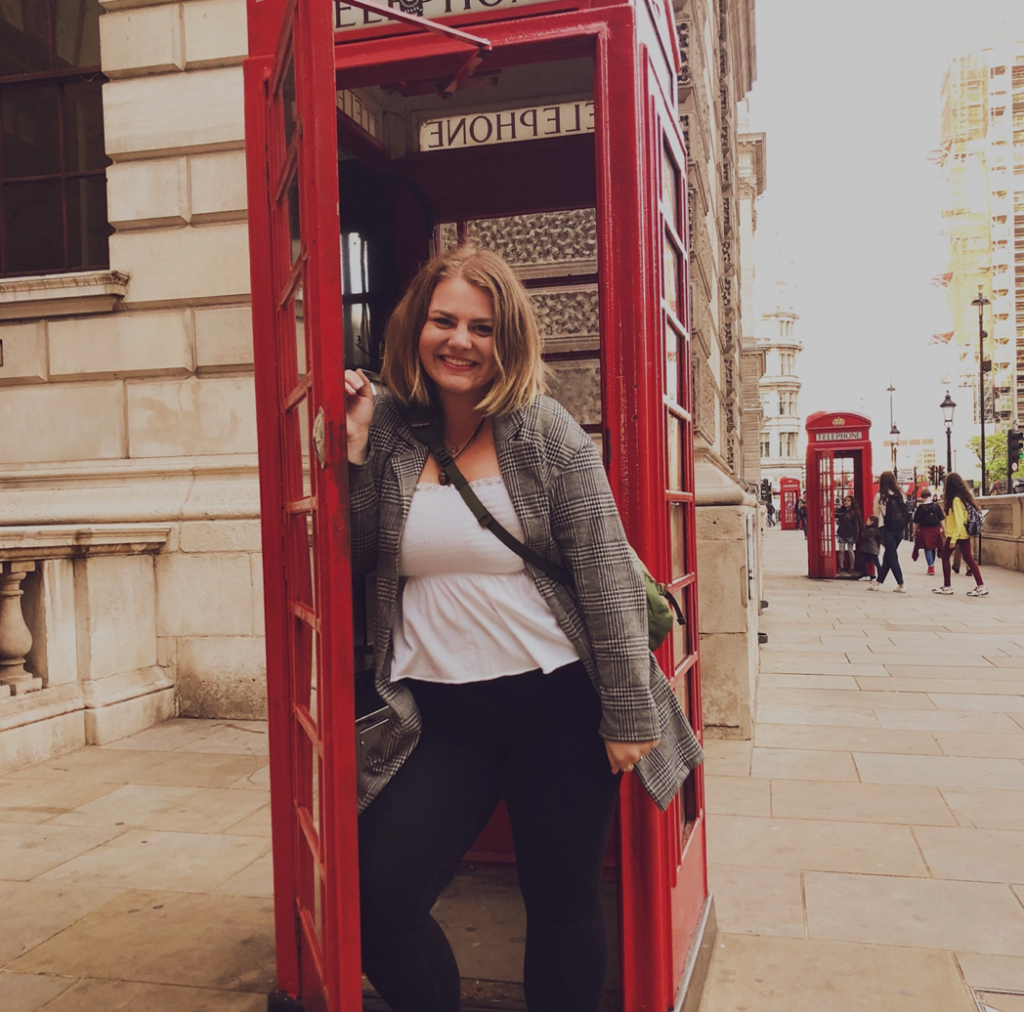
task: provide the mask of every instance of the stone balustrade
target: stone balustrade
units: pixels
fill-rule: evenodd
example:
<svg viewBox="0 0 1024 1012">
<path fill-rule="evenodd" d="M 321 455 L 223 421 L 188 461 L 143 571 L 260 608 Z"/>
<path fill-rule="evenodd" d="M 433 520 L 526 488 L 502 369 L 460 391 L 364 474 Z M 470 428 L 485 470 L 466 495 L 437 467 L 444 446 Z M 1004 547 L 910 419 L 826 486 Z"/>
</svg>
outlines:
<svg viewBox="0 0 1024 1012">
<path fill-rule="evenodd" d="M 1024 495 L 1003 495 L 978 498 L 979 507 L 987 511 L 981 542 L 981 563 L 1017 571 L 1024 571 Z"/>
<path fill-rule="evenodd" d="M 103 744 L 174 715 L 174 685 L 169 668 L 158 663 L 156 637 L 156 588 L 154 558 L 166 545 L 172 527 L 166 524 L 127 524 L 0 526 L 0 773 L 87 743 Z"/>
</svg>

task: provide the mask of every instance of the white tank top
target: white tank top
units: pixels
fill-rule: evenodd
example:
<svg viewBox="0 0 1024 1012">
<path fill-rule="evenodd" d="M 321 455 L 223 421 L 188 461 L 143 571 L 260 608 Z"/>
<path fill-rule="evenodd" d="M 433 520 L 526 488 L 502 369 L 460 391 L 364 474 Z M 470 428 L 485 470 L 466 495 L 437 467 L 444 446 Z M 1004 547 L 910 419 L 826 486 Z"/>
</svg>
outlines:
<svg viewBox="0 0 1024 1012">
<path fill-rule="evenodd" d="M 521 558 L 480 526 L 455 487 L 421 482 L 416 487 L 400 545 L 399 572 L 405 581 L 393 630 L 392 682 L 405 678 L 452 683 L 482 681 L 538 669 L 546 673 L 580 659 L 530 577 Z M 501 477 L 472 481 L 473 490 L 492 515 L 520 541 L 524 534 Z"/>
</svg>

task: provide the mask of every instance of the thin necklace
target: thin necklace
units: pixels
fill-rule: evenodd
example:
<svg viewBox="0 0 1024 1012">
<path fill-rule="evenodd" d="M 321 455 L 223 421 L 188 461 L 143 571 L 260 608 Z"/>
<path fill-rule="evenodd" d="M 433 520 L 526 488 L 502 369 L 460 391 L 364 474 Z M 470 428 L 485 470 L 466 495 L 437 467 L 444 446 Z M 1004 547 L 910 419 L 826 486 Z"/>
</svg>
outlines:
<svg viewBox="0 0 1024 1012">
<path fill-rule="evenodd" d="M 453 450 L 451 458 L 453 463 L 466 451 L 473 442 L 481 429 L 486 417 L 481 417 L 476 427 L 471 435 L 464 445 L 457 450 Z M 439 485 L 445 485 L 449 484 L 449 479 L 447 473 L 441 468 L 439 475 Z"/>
</svg>

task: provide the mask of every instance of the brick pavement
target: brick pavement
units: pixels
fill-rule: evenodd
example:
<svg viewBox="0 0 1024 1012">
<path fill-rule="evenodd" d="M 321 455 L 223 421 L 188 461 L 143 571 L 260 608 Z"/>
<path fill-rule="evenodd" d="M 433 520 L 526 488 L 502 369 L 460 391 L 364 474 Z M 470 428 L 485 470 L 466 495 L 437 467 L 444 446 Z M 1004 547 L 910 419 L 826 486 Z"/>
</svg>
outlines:
<svg viewBox="0 0 1024 1012">
<path fill-rule="evenodd" d="M 953 575 L 954 597 L 929 593 L 942 579 L 926 576 L 924 563 L 904 563 L 908 595 L 869 591 L 861 582 L 807 580 L 805 542 L 799 532 L 766 531 L 763 629 L 770 639 L 762 648 L 753 743 L 720 740 L 708 742 L 707 791 L 710 874 L 720 932 L 701 1012 L 978 1012 L 1024 1012 L 1024 575 L 987 567 L 988 599 L 966 598 L 973 581 Z"/>
</svg>

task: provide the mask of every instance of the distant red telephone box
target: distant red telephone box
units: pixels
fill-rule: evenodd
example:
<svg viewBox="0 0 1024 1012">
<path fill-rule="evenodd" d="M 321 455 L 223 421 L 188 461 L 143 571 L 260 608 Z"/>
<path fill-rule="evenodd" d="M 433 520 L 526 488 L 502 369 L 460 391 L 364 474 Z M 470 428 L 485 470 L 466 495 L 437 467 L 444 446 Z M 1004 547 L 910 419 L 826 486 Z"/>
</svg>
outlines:
<svg viewBox="0 0 1024 1012">
<path fill-rule="evenodd" d="M 796 505 L 800 495 L 800 481 L 795 478 L 782 477 L 780 481 L 780 509 L 782 530 L 793 530 L 797 528 Z"/>
<path fill-rule="evenodd" d="M 818 412 L 807 418 L 806 493 L 808 532 L 808 577 L 813 578 L 835 578 L 837 570 L 835 509 L 848 494 L 854 497 L 863 517 L 871 505 L 873 488 L 870 434 L 870 421 L 866 416 L 842 412 Z"/>
</svg>

